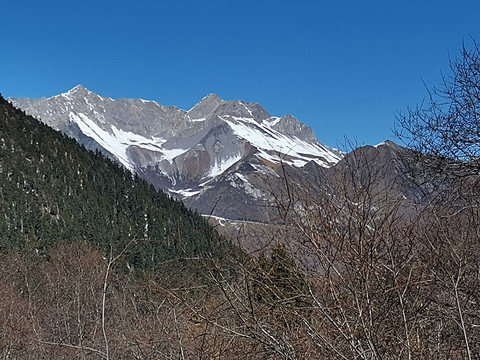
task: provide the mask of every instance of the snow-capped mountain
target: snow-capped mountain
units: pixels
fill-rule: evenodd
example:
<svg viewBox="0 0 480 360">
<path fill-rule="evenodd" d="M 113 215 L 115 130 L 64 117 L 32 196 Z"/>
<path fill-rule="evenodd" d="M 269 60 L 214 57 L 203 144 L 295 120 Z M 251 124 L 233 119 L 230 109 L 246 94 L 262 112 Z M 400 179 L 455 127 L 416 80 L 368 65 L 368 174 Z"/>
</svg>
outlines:
<svg viewBox="0 0 480 360">
<path fill-rule="evenodd" d="M 271 202 L 269 191 L 265 187 L 265 180 L 278 177 L 277 172 L 282 165 L 299 169 L 311 162 L 320 167 L 330 167 L 341 159 L 343 154 L 318 142 L 311 129 L 290 115 L 279 117 L 272 116 L 258 104 L 239 101 L 225 101 L 213 94 L 207 96 L 188 111 L 160 105 L 154 101 L 104 98 L 79 85 L 67 92 L 50 98 L 34 99 L 9 99 L 13 104 L 36 118 L 76 139 L 88 148 L 102 151 L 132 171 L 137 173 L 156 186 L 180 198 L 203 213 L 234 219 L 245 219 L 259 221 L 268 221 L 268 212 L 253 209 Z"/>
</svg>

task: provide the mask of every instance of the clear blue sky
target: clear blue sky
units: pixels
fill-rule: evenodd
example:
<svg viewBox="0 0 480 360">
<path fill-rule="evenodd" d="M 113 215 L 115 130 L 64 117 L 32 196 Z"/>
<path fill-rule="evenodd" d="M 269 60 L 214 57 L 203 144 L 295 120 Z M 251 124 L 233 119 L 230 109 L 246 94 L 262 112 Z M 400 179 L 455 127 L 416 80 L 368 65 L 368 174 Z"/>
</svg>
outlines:
<svg viewBox="0 0 480 360">
<path fill-rule="evenodd" d="M 6 97 L 48 97 L 68 90 L 79 83 L 102 96 L 152 99 L 164 105 L 174 105 L 187 110 L 207 94 L 214 93 L 227 100 L 238 99 L 260 103 L 272 115 L 292 114 L 312 128 L 320 141 L 335 148 L 342 145 L 345 136 L 359 144 L 375 144 L 387 139 L 394 139 L 392 132 L 395 112 L 420 103 L 426 93 L 422 81 L 432 86 L 440 83 L 442 71 L 448 72 L 449 57 L 457 56 L 463 40 L 468 43 L 470 35 L 480 40 L 480 1 L 409 1 L 359 1 L 221 0 L 187 1 L 183 0 L 133 1 L 88 0 L 78 1 L 18 1 L 3 4 L 0 25 L 2 49 L 0 53 L 0 92 Z"/>
</svg>

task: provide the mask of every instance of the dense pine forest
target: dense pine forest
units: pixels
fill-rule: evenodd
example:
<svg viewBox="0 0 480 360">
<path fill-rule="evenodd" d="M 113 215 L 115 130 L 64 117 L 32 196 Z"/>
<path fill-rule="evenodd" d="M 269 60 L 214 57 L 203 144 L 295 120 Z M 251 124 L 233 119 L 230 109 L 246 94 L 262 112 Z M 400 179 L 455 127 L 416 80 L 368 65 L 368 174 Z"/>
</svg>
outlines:
<svg viewBox="0 0 480 360">
<path fill-rule="evenodd" d="M 208 254 L 213 256 L 219 254 L 220 239 L 203 218 L 186 208 L 182 203 L 171 198 L 99 153 L 88 151 L 69 138 L 15 109 L 2 98 L 0 102 L 0 250 L 16 249 L 46 254 L 51 247 L 59 242 L 83 240 L 105 253 L 114 255 L 129 247 L 122 261 L 131 268 L 156 270 L 166 261 Z"/>
</svg>

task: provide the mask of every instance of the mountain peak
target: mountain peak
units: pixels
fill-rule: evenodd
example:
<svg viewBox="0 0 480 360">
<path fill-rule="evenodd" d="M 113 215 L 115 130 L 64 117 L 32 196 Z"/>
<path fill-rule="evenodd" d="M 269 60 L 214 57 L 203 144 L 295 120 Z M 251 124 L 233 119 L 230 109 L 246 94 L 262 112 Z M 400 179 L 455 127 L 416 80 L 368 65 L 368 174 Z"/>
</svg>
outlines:
<svg viewBox="0 0 480 360">
<path fill-rule="evenodd" d="M 313 142 L 317 140 L 314 134 L 312 129 L 304 124 L 298 121 L 293 115 L 287 114 L 279 119 L 273 126 L 274 129 L 288 135 L 295 136 L 303 140 Z"/>
<path fill-rule="evenodd" d="M 70 90 L 63 94 L 60 95 L 70 96 L 75 95 L 84 96 L 91 93 L 88 89 L 83 86 L 79 84 Z"/>
<path fill-rule="evenodd" d="M 216 108 L 225 101 L 213 93 L 206 96 L 192 108 L 188 112 L 192 119 L 201 118 L 207 117 L 210 114 L 214 112 Z"/>
<path fill-rule="evenodd" d="M 71 92 L 86 91 L 90 91 L 83 86 L 84 85 L 79 84 L 77 85 L 67 92 Z"/>
<path fill-rule="evenodd" d="M 222 100 L 217 94 L 213 93 L 209 94 L 202 99 L 202 101 L 208 100 L 209 101 L 222 101 Z"/>
<path fill-rule="evenodd" d="M 386 140 L 374 146 L 376 148 L 384 146 L 385 147 L 389 147 L 395 149 L 402 148 L 399 145 L 394 142 L 390 140 Z"/>
</svg>

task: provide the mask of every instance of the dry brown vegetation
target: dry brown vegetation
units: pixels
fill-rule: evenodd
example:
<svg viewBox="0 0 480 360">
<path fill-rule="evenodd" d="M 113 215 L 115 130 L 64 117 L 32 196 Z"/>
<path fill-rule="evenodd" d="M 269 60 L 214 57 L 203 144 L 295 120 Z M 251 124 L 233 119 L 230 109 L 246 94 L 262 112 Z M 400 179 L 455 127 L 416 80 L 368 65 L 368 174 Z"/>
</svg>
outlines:
<svg viewBox="0 0 480 360">
<path fill-rule="evenodd" d="M 364 160 L 357 155 L 347 171 L 338 171 L 336 186 L 321 191 L 312 184 L 303 184 L 287 179 L 288 191 L 279 191 L 279 208 L 285 222 L 282 232 L 276 225 L 275 246 L 265 255 L 247 257 L 230 262 L 235 271 L 228 271 L 219 264 L 196 260 L 192 266 L 204 281 L 171 282 L 171 274 L 121 273 L 115 270 L 115 259 L 105 259 L 100 252 L 83 242 L 57 244 L 47 255 L 10 253 L 2 255 L 0 286 L 1 358 L 40 359 L 64 358 L 81 359 L 244 359 L 473 359 L 480 354 L 480 283 L 478 221 L 478 182 L 476 178 L 461 179 L 453 186 L 424 205 L 407 211 L 401 195 L 393 197 L 395 184 L 388 184 L 384 170 L 366 171 Z"/>
</svg>

